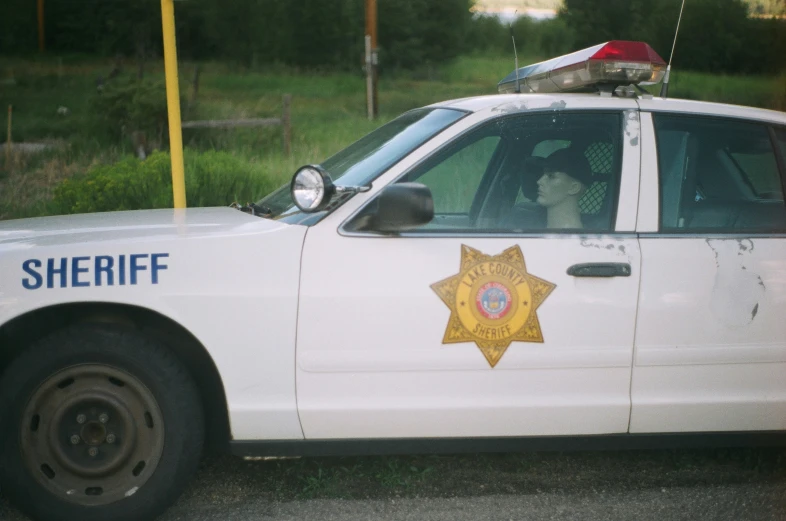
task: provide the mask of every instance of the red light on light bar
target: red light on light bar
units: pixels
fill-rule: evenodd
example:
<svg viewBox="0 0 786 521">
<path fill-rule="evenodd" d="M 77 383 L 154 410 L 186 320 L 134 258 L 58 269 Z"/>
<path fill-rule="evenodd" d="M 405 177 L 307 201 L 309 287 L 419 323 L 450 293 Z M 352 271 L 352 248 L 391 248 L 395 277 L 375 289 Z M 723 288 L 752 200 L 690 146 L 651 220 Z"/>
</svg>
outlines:
<svg viewBox="0 0 786 521">
<path fill-rule="evenodd" d="M 666 65 L 666 63 L 649 45 L 643 42 L 627 41 L 621 41 L 617 40 L 608 42 L 589 59 L 613 60 L 636 61 L 649 62 Z"/>
</svg>

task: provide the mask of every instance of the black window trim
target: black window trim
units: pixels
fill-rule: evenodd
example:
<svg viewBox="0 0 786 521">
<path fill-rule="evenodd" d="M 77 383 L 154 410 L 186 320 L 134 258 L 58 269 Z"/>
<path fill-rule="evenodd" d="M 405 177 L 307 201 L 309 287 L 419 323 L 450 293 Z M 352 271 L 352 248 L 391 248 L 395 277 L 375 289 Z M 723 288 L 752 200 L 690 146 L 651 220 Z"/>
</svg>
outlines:
<svg viewBox="0 0 786 521">
<path fill-rule="evenodd" d="M 337 231 L 339 235 L 347 237 L 382 238 L 495 238 L 595 238 L 611 236 L 617 237 L 635 235 L 632 231 L 617 231 L 616 226 L 619 201 L 619 193 L 621 186 L 624 145 L 624 113 L 634 111 L 637 115 L 641 113 L 640 108 L 630 108 L 609 108 L 574 109 L 559 111 L 560 115 L 569 114 L 586 114 L 590 113 L 613 114 L 619 116 L 620 146 L 615 158 L 615 165 L 619 165 L 619 178 L 615 188 L 611 218 L 612 230 L 600 232 L 593 232 L 585 230 L 569 230 L 562 232 L 551 230 L 529 230 L 525 232 L 503 231 L 454 230 L 444 231 L 433 230 L 421 231 L 410 231 L 395 233 L 385 233 L 373 231 L 361 231 L 351 230 L 349 225 L 365 208 L 376 200 L 378 193 L 360 206 L 339 225 Z M 531 114 L 554 113 L 552 108 L 544 108 L 502 115 L 481 121 L 467 128 L 408 168 L 387 185 L 392 185 L 436 156 L 445 152 L 450 147 L 464 138 L 469 134 L 487 125 L 495 124 L 508 119 L 518 118 Z M 640 175 L 640 167 L 636 175 Z"/>
<path fill-rule="evenodd" d="M 770 124 L 768 128 L 771 144 L 775 154 L 776 162 L 780 174 L 781 182 L 781 190 L 786 202 L 786 158 L 783 157 L 781 147 L 778 142 L 778 139 L 776 134 L 776 130 L 783 132 L 786 139 L 786 126 L 781 127 L 776 125 Z"/>
</svg>

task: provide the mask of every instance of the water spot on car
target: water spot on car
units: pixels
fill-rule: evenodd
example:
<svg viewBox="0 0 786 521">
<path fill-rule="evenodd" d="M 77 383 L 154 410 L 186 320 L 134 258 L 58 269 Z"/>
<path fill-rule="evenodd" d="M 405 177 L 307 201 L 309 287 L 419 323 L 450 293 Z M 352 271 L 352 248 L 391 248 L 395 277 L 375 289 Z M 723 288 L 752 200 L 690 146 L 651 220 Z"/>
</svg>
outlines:
<svg viewBox="0 0 786 521">
<path fill-rule="evenodd" d="M 597 242 L 591 239 L 587 238 L 581 238 L 580 245 L 585 248 L 604 249 L 609 251 L 614 250 L 618 250 L 616 254 L 618 256 L 622 256 L 626 255 L 626 250 L 624 245 L 618 245 L 618 246 L 613 243 L 606 243 L 610 240 L 614 242 L 618 242 L 619 240 L 615 238 L 609 239 L 608 238 Z"/>
<path fill-rule="evenodd" d="M 598 244 L 590 241 L 589 239 L 583 239 L 585 238 L 581 239 L 580 245 L 585 248 L 593 248 L 600 249 L 601 247 L 602 246 Z"/>
<path fill-rule="evenodd" d="M 565 101 L 563 100 L 559 100 L 561 101 L 556 101 L 551 104 L 549 108 L 556 110 L 560 110 L 565 109 L 567 105 Z"/>
<path fill-rule="evenodd" d="M 712 239 L 705 239 L 705 241 L 714 254 L 716 267 L 719 267 L 718 253 L 712 245 L 711 240 Z"/>
<path fill-rule="evenodd" d="M 639 117 L 637 112 L 632 110 L 625 111 L 624 130 L 625 135 L 629 140 L 630 145 L 635 147 L 639 145 L 640 126 Z"/>
<path fill-rule="evenodd" d="M 743 253 L 750 251 L 751 253 L 754 249 L 754 242 L 750 239 L 736 239 L 739 248 L 738 255 L 743 255 Z"/>
<path fill-rule="evenodd" d="M 750 256 L 755 247 L 754 241 L 750 239 L 735 240 L 731 239 L 706 239 L 706 243 L 713 253 L 716 266 L 710 302 L 710 310 L 715 317 L 723 326 L 736 328 L 748 326 L 756 317 L 759 311 L 766 288 L 760 276 L 752 270 L 748 264 L 750 260 Z"/>
</svg>

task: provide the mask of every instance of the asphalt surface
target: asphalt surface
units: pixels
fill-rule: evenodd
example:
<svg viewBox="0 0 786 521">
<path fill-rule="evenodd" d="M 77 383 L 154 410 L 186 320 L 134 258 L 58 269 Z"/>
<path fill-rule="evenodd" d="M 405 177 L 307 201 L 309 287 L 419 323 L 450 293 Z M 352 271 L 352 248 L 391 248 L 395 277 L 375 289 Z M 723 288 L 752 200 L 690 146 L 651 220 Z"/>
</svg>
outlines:
<svg viewBox="0 0 786 521">
<path fill-rule="evenodd" d="M 548 493 L 521 495 L 497 495 L 481 497 L 403 499 L 395 500 L 310 500 L 284 503 L 252 502 L 227 508 L 216 507 L 201 509 L 193 509 L 184 504 L 172 509 L 164 519 L 174 521 L 250 520 L 271 519 L 284 521 L 307 520 L 334 521 L 365 521 L 370 520 L 417 521 L 578 520 L 585 521 L 645 519 L 668 520 L 698 519 L 725 520 L 786 520 L 784 487 L 780 485 L 759 486 L 743 485 L 719 487 L 708 489 L 682 488 L 642 491 L 631 493 L 558 494 Z"/>
<path fill-rule="evenodd" d="M 779 449 L 735 449 L 696 451 L 652 451 L 503 454 L 496 455 L 321 458 L 254 463 L 230 457 L 207 457 L 189 488 L 160 521 L 256 521 L 260 520 L 385 521 L 592 520 L 786 520 L 786 451 Z M 27 521 L 26 517 L 7 505 L 0 494 L 0 520 Z"/>
</svg>

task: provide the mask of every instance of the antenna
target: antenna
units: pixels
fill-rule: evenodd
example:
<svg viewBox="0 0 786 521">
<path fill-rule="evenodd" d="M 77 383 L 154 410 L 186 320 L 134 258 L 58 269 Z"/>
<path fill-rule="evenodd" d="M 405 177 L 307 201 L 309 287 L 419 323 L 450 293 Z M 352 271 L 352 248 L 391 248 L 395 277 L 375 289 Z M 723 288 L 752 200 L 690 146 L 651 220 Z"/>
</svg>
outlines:
<svg viewBox="0 0 786 521">
<path fill-rule="evenodd" d="M 510 32 L 513 45 L 514 53 L 514 61 L 516 77 L 515 90 L 516 93 L 520 93 L 519 72 L 519 67 L 516 48 L 515 44 L 515 40 L 512 27 L 512 20 L 509 25 Z M 517 12 L 517 9 L 514 13 L 514 19 Z"/>
<path fill-rule="evenodd" d="M 678 33 L 682 15 L 685 3 L 685 0 L 683 0 L 679 16 L 672 48 L 669 60 L 663 82 L 660 94 L 661 98 L 666 98 L 668 94 L 668 86 L 672 61 Z"/>
</svg>

